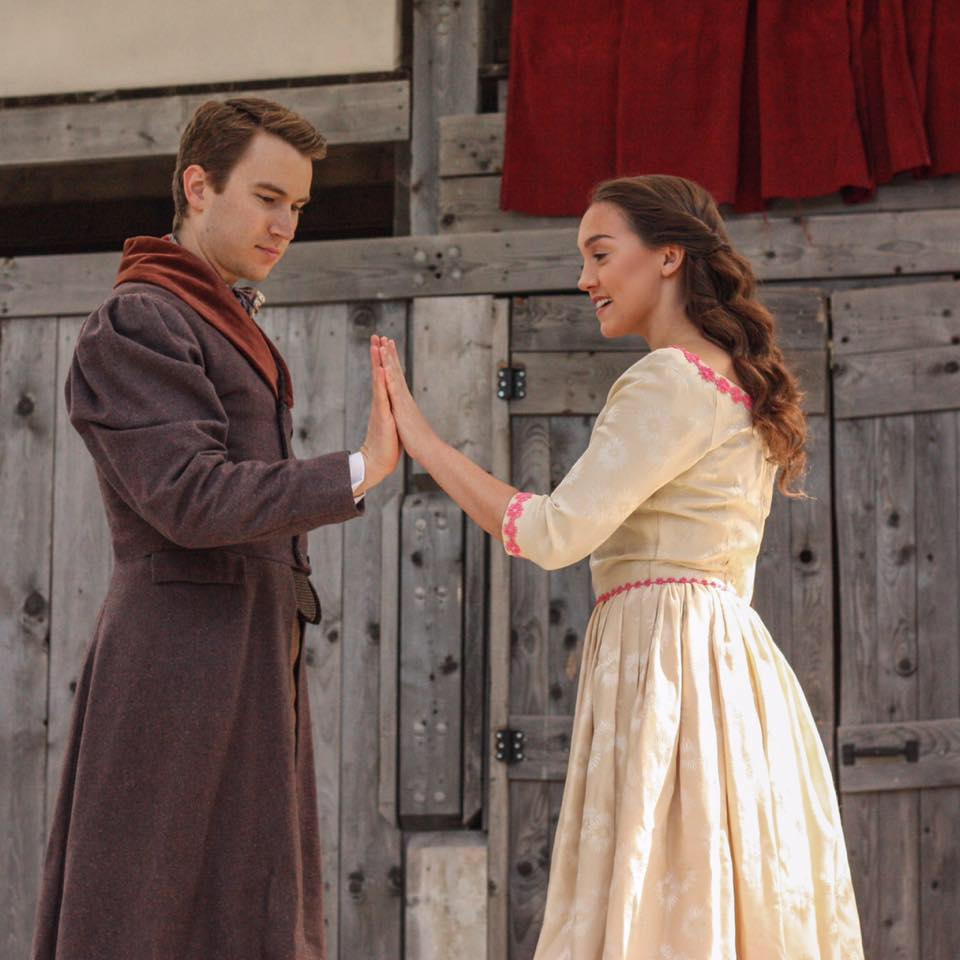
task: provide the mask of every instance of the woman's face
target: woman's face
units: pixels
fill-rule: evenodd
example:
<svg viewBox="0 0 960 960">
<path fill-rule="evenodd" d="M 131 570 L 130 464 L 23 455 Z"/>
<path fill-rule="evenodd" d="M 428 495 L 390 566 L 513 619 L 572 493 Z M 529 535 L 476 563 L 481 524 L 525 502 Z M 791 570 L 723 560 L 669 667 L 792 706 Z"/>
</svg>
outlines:
<svg viewBox="0 0 960 960">
<path fill-rule="evenodd" d="M 651 318 L 664 301 L 667 292 L 665 281 L 675 273 L 682 255 L 674 248 L 649 248 L 632 229 L 626 217 L 616 205 L 600 201 L 589 207 L 580 222 L 578 244 L 584 263 L 578 283 L 579 288 L 591 297 L 603 337 L 614 338 L 632 334 L 645 336 Z"/>
</svg>

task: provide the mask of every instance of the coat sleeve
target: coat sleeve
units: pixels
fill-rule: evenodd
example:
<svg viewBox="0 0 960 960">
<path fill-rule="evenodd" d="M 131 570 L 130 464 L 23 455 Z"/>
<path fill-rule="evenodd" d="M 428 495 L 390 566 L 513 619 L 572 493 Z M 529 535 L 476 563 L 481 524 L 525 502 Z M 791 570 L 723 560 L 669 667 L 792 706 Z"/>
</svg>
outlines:
<svg viewBox="0 0 960 960">
<path fill-rule="evenodd" d="M 614 384 L 596 422 L 588 448 L 549 496 L 520 491 L 510 500 L 501 522 L 502 543 L 508 554 L 529 559 L 548 571 L 573 564 L 594 551 L 646 500 L 660 488 L 693 466 L 710 449 L 716 416 L 716 391 L 705 388 L 688 362 L 671 350 L 653 352 L 633 365 Z"/>
<path fill-rule="evenodd" d="M 105 478 L 127 505 L 169 540 L 187 548 L 217 547 L 283 535 L 292 536 L 313 528 L 358 516 L 363 510 L 353 499 L 347 451 L 301 460 L 231 462 L 227 457 L 228 419 L 212 382 L 206 375 L 204 353 L 190 325 L 170 303 L 131 292 L 110 299 L 87 320 L 79 336 L 65 388 L 69 416 Z"/>
</svg>

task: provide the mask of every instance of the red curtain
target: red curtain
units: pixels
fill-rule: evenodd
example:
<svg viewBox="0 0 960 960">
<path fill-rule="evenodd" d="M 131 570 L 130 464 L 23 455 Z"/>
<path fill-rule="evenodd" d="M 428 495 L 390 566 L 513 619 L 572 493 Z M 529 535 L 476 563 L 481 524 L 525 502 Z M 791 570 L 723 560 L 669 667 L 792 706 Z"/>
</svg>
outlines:
<svg viewBox="0 0 960 960">
<path fill-rule="evenodd" d="M 744 211 L 762 209 L 770 199 L 815 197 L 841 191 L 851 200 L 862 199 L 900 172 L 912 171 L 918 176 L 960 173 L 960 0 L 674 0 L 670 5 L 644 0 L 513 0 L 510 76 L 501 207 L 541 215 L 579 215 L 592 186 L 609 176 L 655 172 L 673 173 L 699 181 L 719 200 Z"/>
</svg>

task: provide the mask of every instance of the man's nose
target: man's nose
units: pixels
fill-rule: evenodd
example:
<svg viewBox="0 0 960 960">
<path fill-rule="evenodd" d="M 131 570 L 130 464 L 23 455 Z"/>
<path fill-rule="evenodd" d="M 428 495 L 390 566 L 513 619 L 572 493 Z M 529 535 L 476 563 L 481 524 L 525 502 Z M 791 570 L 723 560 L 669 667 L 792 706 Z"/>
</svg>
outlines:
<svg viewBox="0 0 960 960">
<path fill-rule="evenodd" d="M 272 220 L 271 225 L 271 232 L 275 235 L 284 239 L 291 240 L 294 235 L 296 227 L 296 221 L 295 214 L 291 211 L 288 210 L 279 212 Z"/>
</svg>

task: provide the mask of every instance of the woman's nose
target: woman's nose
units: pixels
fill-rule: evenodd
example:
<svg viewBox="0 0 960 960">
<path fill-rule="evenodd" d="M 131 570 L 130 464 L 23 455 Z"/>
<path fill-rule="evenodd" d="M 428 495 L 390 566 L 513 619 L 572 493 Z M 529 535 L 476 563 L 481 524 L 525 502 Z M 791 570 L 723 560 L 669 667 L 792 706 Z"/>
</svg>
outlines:
<svg viewBox="0 0 960 960">
<path fill-rule="evenodd" d="M 588 275 L 586 267 L 581 270 L 577 285 L 580 290 L 584 292 L 588 292 L 591 286 L 595 285 L 594 279 Z"/>
</svg>

